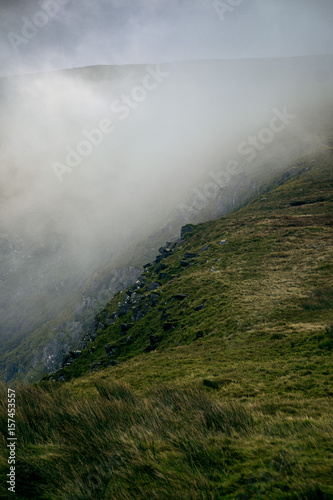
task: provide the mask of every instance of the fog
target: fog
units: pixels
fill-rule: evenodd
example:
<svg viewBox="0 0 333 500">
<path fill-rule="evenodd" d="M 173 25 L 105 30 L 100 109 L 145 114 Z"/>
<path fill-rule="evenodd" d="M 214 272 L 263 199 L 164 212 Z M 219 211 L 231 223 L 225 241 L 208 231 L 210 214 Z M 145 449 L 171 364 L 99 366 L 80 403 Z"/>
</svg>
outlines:
<svg viewBox="0 0 333 500">
<path fill-rule="evenodd" d="M 282 110 L 288 105 L 288 113 L 300 115 L 303 105 L 307 108 L 329 98 L 331 71 L 326 60 L 316 60 L 312 68 L 309 60 L 278 62 L 219 62 L 180 64 L 89 68 L 70 71 L 59 71 L 22 77 L 4 78 L 1 85 L 4 104 L 1 119 L 1 159 L 2 225 L 24 234 L 24 238 L 42 242 L 56 234 L 61 236 L 68 252 L 85 265 L 107 249 L 108 254 L 120 251 L 131 238 L 140 237 L 163 225 L 169 212 L 183 201 L 194 182 L 206 173 L 213 161 L 222 162 L 233 149 L 237 155 L 237 147 L 250 133 L 266 126 L 273 115 L 273 108 Z M 326 78 L 323 83 L 317 78 L 321 68 Z"/>
<path fill-rule="evenodd" d="M 2 2 L 2 34 L 8 44 L 1 49 L 3 75 L 0 79 L 0 289 L 1 335 L 6 341 L 4 352 L 16 347 L 24 336 L 57 317 L 70 301 L 72 296 L 103 266 L 131 266 L 130 255 L 139 266 L 158 249 L 160 242 L 154 235 L 167 239 L 178 237 L 182 224 L 221 215 L 242 199 L 241 195 L 250 185 L 259 190 L 261 179 L 266 179 L 298 156 L 328 143 L 327 128 L 332 102 L 333 56 L 310 56 L 306 27 L 316 34 L 312 52 L 330 53 L 332 38 L 326 22 L 332 12 L 331 3 L 323 2 L 319 11 L 313 2 L 294 3 L 292 7 L 285 5 L 289 16 L 297 13 L 298 24 L 291 31 L 290 20 L 276 2 L 245 2 L 228 10 L 223 21 L 215 4 L 197 1 L 149 2 L 95 2 L 91 0 L 74 7 L 74 2 L 58 2 L 57 12 L 25 42 L 7 34 L 15 33 L 22 37 L 22 16 L 29 21 L 47 3 Z M 129 252 L 139 244 L 140 250 Z"/>
</svg>

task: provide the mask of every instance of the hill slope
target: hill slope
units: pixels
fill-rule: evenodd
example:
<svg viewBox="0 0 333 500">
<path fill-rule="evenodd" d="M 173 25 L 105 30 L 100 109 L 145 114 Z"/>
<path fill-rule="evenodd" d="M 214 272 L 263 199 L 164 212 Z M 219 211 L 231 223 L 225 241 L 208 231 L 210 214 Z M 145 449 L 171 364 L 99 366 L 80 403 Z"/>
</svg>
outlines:
<svg viewBox="0 0 333 500">
<path fill-rule="evenodd" d="M 128 266 L 141 265 L 158 251 L 157 234 L 164 233 L 162 242 L 178 233 L 180 226 L 189 221 L 197 223 L 219 217 L 250 197 L 278 170 L 283 171 L 290 161 L 322 144 L 331 144 L 333 56 L 315 56 L 288 59 L 228 60 L 187 61 L 160 65 L 98 66 L 0 78 L 0 175 L 0 379 L 10 383 L 13 379 L 32 382 L 60 366 L 63 352 L 74 344 L 101 306 L 135 274 Z M 103 119 L 110 120 L 116 128 L 98 144 L 91 134 Z M 116 104 L 131 93 L 135 97 L 138 85 L 147 97 L 132 104 L 134 109 Z M 142 84 L 157 77 L 158 87 L 147 92 Z M 82 140 L 89 138 L 92 152 L 86 155 L 81 150 Z M 227 172 L 229 161 L 238 163 L 243 173 Z M 59 179 L 54 170 L 56 164 L 65 167 L 66 174 Z M 256 151 L 247 145 L 255 137 L 261 138 Z M 276 120 L 285 109 L 290 119 Z M 72 169 L 74 157 L 80 164 Z M 274 133 L 266 127 L 273 123 Z"/>
<path fill-rule="evenodd" d="M 161 248 L 159 261 L 149 266 L 135 285 L 116 295 L 96 317 L 96 329 L 86 335 L 87 347 L 80 353 L 73 353 L 66 366 L 36 386 L 18 389 L 17 434 L 20 440 L 17 468 L 18 498 L 101 498 L 212 499 L 288 499 L 333 498 L 332 374 L 333 322 L 332 243 L 333 159 L 332 148 L 324 148 L 299 159 L 260 196 L 229 216 L 195 226 L 183 227 L 183 239 Z M 7 434 L 5 402 L 2 409 L 1 429 L 4 445 Z M 5 455 L 1 463 L 2 489 L 8 467 Z"/>
</svg>

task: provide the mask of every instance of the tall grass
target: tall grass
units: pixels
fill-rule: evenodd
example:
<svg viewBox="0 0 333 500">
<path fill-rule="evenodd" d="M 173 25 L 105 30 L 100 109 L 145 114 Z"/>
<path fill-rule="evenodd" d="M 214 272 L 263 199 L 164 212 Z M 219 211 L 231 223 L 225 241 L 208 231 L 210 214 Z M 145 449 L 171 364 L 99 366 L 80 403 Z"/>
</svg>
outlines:
<svg viewBox="0 0 333 500">
<path fill-rule="evenodd" d="M 17 499 L 29 498 L 50 500 L 79 499 L 113 499 L 118 500 L 147 499 L 231 499 L 243 494 L 251 498 L 266 499 L 301 498 L 329 498 L 315 480 L 321 465 L 324 478 L 327 472 L 317 450 L 329 446 L 329 422 L 326 417 L 321 421 L 315 422 L 299 415 L 287 420 L 278 412 L 266 414 L 267 401 L 252 407 L 239 401 L 218 399 L 215 391 L 194 386 L 182 389 L 157 386 L 146 393 L 145 397 L 135 394 L 128 385 L 97 378 L 85 397 L 76 393 L 71 385 L 56 386 L 50 385 L 17 387 Z M 7 436 L 6 389 L 1 385 L 0 439 L 4 451 Z M 6 493 L 6 477 L 8 467 L 5 456 L 0 464 L 0 498 L 10 498 Z M 304 456 L 303 450 L 315 445 L 314 459 Z M 302 444 L 295 449 L 295 438 Z M 280 401 L 272 401 L 277 407 Z"/>
<path fill-rule="evenodd" d="M 17 473 L 19 498 L 27 497 L 56 499 L 61 498 L 141 498 L 140 489 L 145 492 L 148 484 L 154 485 L 151 498 L 161 498 L 161 491 L 165 491 L 165 498 L 172 498 L 177 488 L 181 488 L 178 478 L 185 477 L 193 481 L 188 498 L 200 498 L 199 492 L 203 484 L 208 485 L 206 474 L 214 467 L 221 467 L 225 452 L 210 448 L 209 436 L 231 435 L 247 432 L 253 425 L 252 415 L 241 405 L 214 402 L 202 389 L 173 390 L 162 387 L 150 393 L 147 398 L 137 397 L 127 385 L 100 380 L 95 383 L 95 395 L 88 398 L 77 397 L 70 392 L 37 386 L 17 388 L 17 435 L 19 439 Z M 1 387 L 2 402 L 0 415 L 2 439 L 6 439 L 7 433 L 5 389 Z M 172 464 L 169 470 L 165 470 L 166 463 Z M 172 463 L 172 456 L 179 457 Z M 196 475 L 198 467 L 202 473 Z M 2 480 L 6 472 L 3 468 Z"/>
</svg>

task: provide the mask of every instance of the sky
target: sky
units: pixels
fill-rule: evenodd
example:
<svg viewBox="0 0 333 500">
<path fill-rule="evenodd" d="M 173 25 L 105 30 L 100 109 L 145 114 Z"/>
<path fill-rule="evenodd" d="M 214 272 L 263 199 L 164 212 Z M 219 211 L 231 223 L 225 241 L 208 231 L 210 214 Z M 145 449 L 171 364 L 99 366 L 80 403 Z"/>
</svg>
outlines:
<svg viewBox="0 0 333 500">
<path fill-rule="evenodd" d="M 271 58 L 333 53 L 333 0 L 24 0 L 0 0 L 0 76 L 102 64 L 138 64 L 201 59 Z"/>
</svg>

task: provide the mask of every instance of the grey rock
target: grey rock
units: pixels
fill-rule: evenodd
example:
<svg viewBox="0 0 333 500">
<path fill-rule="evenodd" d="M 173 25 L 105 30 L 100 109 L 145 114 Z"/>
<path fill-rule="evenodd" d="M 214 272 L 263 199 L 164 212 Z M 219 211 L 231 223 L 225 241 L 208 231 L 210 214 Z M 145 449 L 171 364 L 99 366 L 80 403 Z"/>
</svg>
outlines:
<svg viewBox="0 0 333 500">
<path fill-rule="evenodd" d="M 160 287 L 161 286 L 160 283 L 156 282 L 153 282 L 149 284 L 147 288 L 147 291 L 152 291 Z"/>
<path fill-rule="evenodd" d="M 189 233 L 194 231 L 194 227 L 190 224 L 188 224 L 184 226 L 181 229 L 181 238 L 183 238 L 185 234 Z"/>
<path fill-rule="evenodd" d="M 191 253 L 187 252 L 184 256 L 184 258 L 185 260 L 190 259 L 191 259 L 195 258 L 199 256 L 197 253 Z"/>
<path fill-rule="evenodd" d="M 202 305 L 199 305 L 193 308 L 195 312 L 196 311 L 199 311 L 203 309 L 205 307 L 204 304 L 200 304 Z"/>
<path fill-rule="evenodd" d="M 177 300 L 185 300 L 183 299 L 187 298 L 188 295 L 186 294 L 176 294 L 172 296 L 174 297 L 173 298 Z"/>
<path fill-rule="evenodd" d="M 107 355 L 107 356 L 111 356 L 115 354 L 115 352 L 119 349 L 116 346 L 112 345 L 108 345 L 106 346 L 105 347 L 105 351 Z"/>
<path fill-rule="evenodd" d="M 117 312 L 119 317 L 120 317 L 124 316 L 130 312 L 130 305 L 126 303 L 123 303 L 119 305 Z"/>
</svg>

